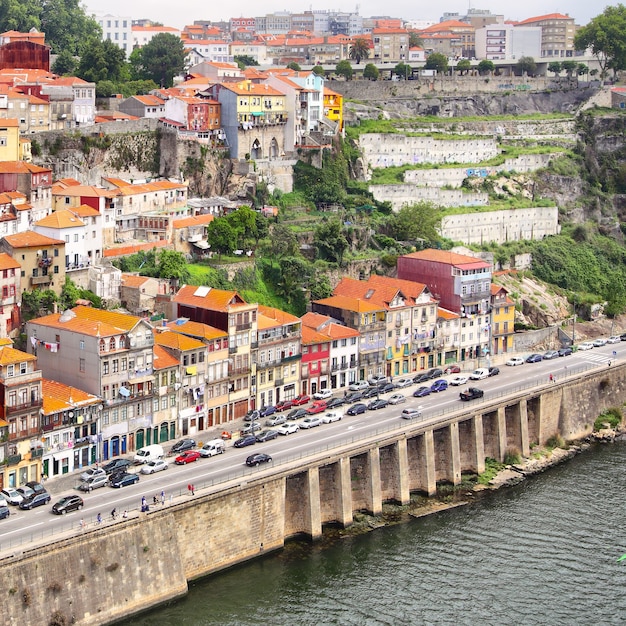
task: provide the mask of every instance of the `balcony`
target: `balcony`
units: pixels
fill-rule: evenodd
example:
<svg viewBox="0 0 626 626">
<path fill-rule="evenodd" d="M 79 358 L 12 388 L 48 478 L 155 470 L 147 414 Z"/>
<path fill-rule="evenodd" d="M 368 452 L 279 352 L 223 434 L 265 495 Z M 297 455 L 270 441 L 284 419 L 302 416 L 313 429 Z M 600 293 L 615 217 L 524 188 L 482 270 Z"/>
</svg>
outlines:
<svg viewBox="0 0 626 626">
<path fill-rule="evenodd" d="M 236 354 L 238 350 L 237 347 L 238 346 L 229 346 L 228 350 L 229 354 Z"/>
<path fill-rule="evenodd" d="M 241 324 L 236 324 L 236 331 L 239 332 L 251 329 L 252 325 L 251 323 L 243 323 Z"/>
<path fill-rule="evenodd" d="M 52 280 L 52 276 L 50 275 L 46 275 L 44 276 L 32 276 L 31 279 L 31 285 L 35 286 L 36 285 L 45 285 L 50 284 Z"/>
<path fill-rule="evenodd" d="M 21 454 L 15 454 L 13 455 L 9 455 L 6 457 L 7 461 L 7 465 L 11 466 L 16 465 L 17 465 L 21 462 L 22 458 Z"/>
<path fill-rule="evenodd" d="M 370 332 L 381 331 L 386 330 L 386 322 L 382 321 L 383 322 L 376 322 L 369 324 L 365 324 L 361 325 L 358 329 L 362 334 L 366 334 Z"/>
<path fill-rule="evenodd" d="M 280 378 L 278 379 L 276 379 L 274 385 L 276 387 L 280 387 L 284 385 L 284 379 Z"/>
<path fill-rule="evenodd" d="M 128 378 L 134 380 L 149 377 L 153 375 L 153 370 L 151 366 L 147 368 L 132 370 L 128 370 Z"/>
<path fill-rule="evenodd" d="M 13 415 L 20 412 L 29 410 L 34 409 L 38 409 L 42 407 L 42 399 L 37 400 L 25 403 L 13 405 L 6 405 L 5 412 L 7 416 Z"/>
</svg>

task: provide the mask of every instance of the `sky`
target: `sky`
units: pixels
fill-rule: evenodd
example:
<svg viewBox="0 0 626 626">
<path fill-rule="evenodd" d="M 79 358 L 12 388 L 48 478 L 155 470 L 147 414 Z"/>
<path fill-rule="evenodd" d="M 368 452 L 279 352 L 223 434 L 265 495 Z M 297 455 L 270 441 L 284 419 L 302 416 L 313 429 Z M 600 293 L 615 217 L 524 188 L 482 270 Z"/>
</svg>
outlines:
<svg viewBox="0 0 626 626">
<path fill-rule="evenodd" d="M 619 4 L 619 2 L 601 0 L 597 4 L 588 0 L 527 0 L 523 2 L 512 2 L 508 0 L 446 0 L 434 4 L 425 1 L 387 0 L 383 4 L 378 0 L 329 1 L 321 0 L 317 3 L 304 0 L 269 0 L 262 2 L 255 0 L 241 0 L 230 2 L 223 8 L 219 2 L 206 3 L 195 0 L 110 0 L 83 0 L 88 13 L 106 13 L 138 19 L 146 18 L 178 29 L 197 20 L 225 21 L 232 17 L 252 17 L 285 10 L 295 13 L 313 9 L 320 10 L 338 10 L 346 12 L 355 11 L 357 7 L 360 15 L 367 17 L 383 15 L 411 20 L 427 20 L 438 23 L 443 12 L 465 14 L 469 8 L 487 10 L 494 14 L 504 15 L 506 19 L 519 20 L 551 13 L 563 13 L 575 18 L 577 24 L 583 25 L 603 11 L 606 6 Z"/>
</svg>

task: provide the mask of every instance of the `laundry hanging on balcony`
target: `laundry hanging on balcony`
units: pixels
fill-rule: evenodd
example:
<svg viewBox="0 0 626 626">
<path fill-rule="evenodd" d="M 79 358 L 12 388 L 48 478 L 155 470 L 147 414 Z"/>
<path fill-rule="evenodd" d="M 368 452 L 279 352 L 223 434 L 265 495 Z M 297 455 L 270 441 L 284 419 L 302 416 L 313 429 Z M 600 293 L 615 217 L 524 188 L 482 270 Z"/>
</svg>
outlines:
<svg viewBox="0 0 626 626">
<path fill-rule="evenodd" d="M 42 346 L 49 351 L 54 353 L 58 352 L 60 344 L 57 342 L 45 342 L 36 338 L 37 337 L 31 337 L 31 343 L 33 347 L 35 352 L 36 357 L 36 351 L 38 346 Z"/>
</svg>

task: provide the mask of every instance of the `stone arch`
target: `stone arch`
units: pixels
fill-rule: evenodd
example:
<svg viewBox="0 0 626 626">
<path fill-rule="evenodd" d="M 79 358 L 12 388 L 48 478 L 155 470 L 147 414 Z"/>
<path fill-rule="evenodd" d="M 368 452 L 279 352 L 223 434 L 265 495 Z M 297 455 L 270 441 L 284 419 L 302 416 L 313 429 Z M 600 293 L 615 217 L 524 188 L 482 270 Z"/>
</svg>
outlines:
<svg viewBox="0 0 626 626">
<path fill-rule="evenodd" d="M 270 143 L 268 154 L 269 159 L 274 159 L 278 158 L 279 154 L 279 146 L 277 141 L 275 137 L 273 137 Z"/>
<path fill-rule="evenodd" d="M 262 146 L 258 138 L 256 138 L 253 143 L 251 149 L 251 159 L 254 160 L 263 159 L 263 153 Z"/>
</svg>

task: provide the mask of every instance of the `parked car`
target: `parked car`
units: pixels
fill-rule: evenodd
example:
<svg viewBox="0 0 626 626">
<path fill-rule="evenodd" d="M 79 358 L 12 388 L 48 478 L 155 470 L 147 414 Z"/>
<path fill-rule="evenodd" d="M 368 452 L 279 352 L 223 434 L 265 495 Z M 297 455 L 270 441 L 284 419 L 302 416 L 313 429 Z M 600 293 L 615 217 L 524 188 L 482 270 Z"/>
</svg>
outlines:
<svg viewBox="0 0 626 626">
<path fill-rule="evenodd" d="M 50 494 L 46 492 L 34 494 L 30 497 L 23 500 L 19 503 L 19 508 L 25 510 L 29 510 L 33 508 L 47 504 L 50 502 L 51 498 Z"/>
<path fill-rule="evenodd" d="M 451 365 L 446 367 L 444 371 L 445 374 L 456 374 L 461 372 L 461 370 L 460 366 L 455 364 L 456 365 Z"/>
<path fill-rule="evenodd" d="M 506 365 L 509 366 L 516 366 L 523 365 L 525 361 L 524 360 L 523 358 L 519 357 L 513 357 L 506 361 Z"/>
<path fill-rule="evenodd" d="M 237 448 L 246 447 L 250 445 L 254 445 L 256 443 L 256 439 L 255 435 L 251 434 L 246 434 L 248 435 L 243 436 L 235 441 L 233 445 Z"/>
<path fill-rule="evenodd" d="M 181 440 L 180 440 L 173 445 L 170 451 L 172 453 L 177 453 L 182 452 L 193 449 L 196 445 L 195 440 L 190 438 L 186 438 Z"/>
<path fill-rule="evenodd" d="M 306 418 L 299 423 L 300 428 L 305 429 L 309 429 L 318 426 L 322 424 L 321 418 L 315 416 L 311 416 Z"/>
<path fill-rule="evenodd" d="M 244 421 L 249 422 L 260 419 L 260 414 L 259 410 L 249 410 L 244 417 Z"/>
<path fill-rule="evenodd" d="M 572 348 L 568 346 L 564 347 L 563 347 L 558 350 L 559 357 L 570 356 L 573 352 Z"/>
<path fill-rule="evenodd" d="M 255 421 L 247 425 L 241 430 L 241 434 L 243 435 L 252 434 L 261 431 L 263 427 L 262 426 L 259 422 Z"/>
<path fill-rule="evenodd" d="M 543 359 L 542 355 L 538 353 L 533 353 L 526 358 L 526 363 L 533 363 L 542 361 Z"/>
<path fill-rule="evenodd" d="M 13 488 L 8 487 L 0 491 L 0 495 L 5 498 L 7 502 L 11 505 L 17 506 L 21 502 L 23 498 L 22 494 L 17 491 L 17 490 Z"/>
<path fill-rule="evenodd" d="M 479 368 L 475 370 L 470 374 L 470 379 L 475 380 L 480 380 L 488 377 L 489 375 L 489 369 L 487 368 Z"/>
<path fill-rule="evenodd" d="M 550 359 L 558 358 L 559 354 L 557 350 L 547 350 L 543 355 L 543 360 L 552 360 Z"/>
<path fill-rule="evenodd" d="M 612 344 L 619 343 L 621 340 L 620 336 L 614 335 L 608 338 L 606 342 L 609 344 Z"/>
<path fill-rule="evenodd" d="M 327 407 L 327 403 L 324 401 L 315 401 L 305 412 L 309 415 L 320 413 L 325 411 Z"/>
<path fill-rule="evenodd" d="M 323 400 L 328 399 L 332 397 L 332 390 L 329 388 L 325 389 L 322 389 L 318 391 L 313 394 L 313 399 L 316 400 Z"/>
<path fill-rule="evenodd" d="M 396 385 L 392 383 L 387 383 L 385 384 L 380 386 L 379 389 L 379 393 L 383 394 L 392 392 L 396 389 Z"/>
<path fill-rule="evenodd" d="M 85 481 L 96 476 L 102 475 L 106 477 L 107 473 L 103 468 L 90 467 L 80 475 L 81 480 Z"/>
<path fill-rule="evenodd" d="M 22 497 L 22 500 L 27 499 L 34 495 L 34 491 L 30 488 L 24 485 L 18 488 L 17 489 L 18 493 L 20 493 Z"/>
<path fill-rule="evenodd" d="M 209 457 L 224 453 L 225 451 L 225 444 L 223 439 L 219 439 L 215 438 L 217 439 L 210 440 L 205 443 L 199 451 L 202 457 Z"/>
<path fill-rule="evenodd" d="M 377 386 L 381 384 L 381 383 L 385 383 L 390 382 L 388 377 L 384 375 L 380 374 L 376 375 L 373 375 L 368 378 L 368 383 L 372 386 Z"/>
<path fill-rule="evenodd" d="M 607 344 L 607 339 L 603 338 L 597 338 L 592 342 L 594 347 L 601 347 Z"/>
<path fill-rule="evenodd" d="M 440 377 L 443 376 L 443 370 L 438 368 L 431 368 L 427 373 L 430 379 L 435 379 Z"/>
<path fill-rule="evenodd" d="M 489 368 L 489 377 L 499 375 L 500 371 L 498 367 L 496 366 L 492 366 L 490 367 Z"/>
<path fill-rule="evenodd" d="M 279 426 L 276 430 L 281 435 L 287 435 L 292 434 L 298 432 L 299 428 L 299 424 L 294 422 L 289 423 L 289 422 Z"/>
<path fill-rule="evenodd" d="M 120 473 L 126 473 L 125 470 L 119 470 L 116 472 L 114 472 L 108 475 L 106 474 L 101 474 L 80 482 L 77 488 L 82 491 L 86 492 L 90 492 L 95 489 L 105 486 L 110 480 L 110 478 Z"/>
<path fill-rule="evenodd" d="M 361 414 L 366 412 L 367 410 L 367 406 L 363 403 L 357 403 L 348 408 L 346 412 L 347 414 L 352 416 Z"/>
<path fill-rule="evenodd" d="M 275 406 L 277 412 L 280 412 L 291 409 L 294 405 L 294 403 L 292 399 L 288 400 L 279 401 Z"/>
<path fill-rule="evenodd" d="M 580 350 L 584 351 L 593 349 L 594 345 L 592 342 L 583 342 L 578 345 L 578 350 Z"/>
<path fill-rule="evenodd" d="M 363 397 L 363 392 L 358 391 L 354 391 L 347 394 L 344 404 L 351 404 L 356 402 L 362 399 Z"/>
<path fill-rule="evenodd" d="M 146 474 L 152 474 L 157 472 L 166 470 L 169 466 L 168 462 L 163 459 L 157 459 L 143 465 L 141 469 L 141 473 Z M 190 454 L 193 452 L 189 452 L 186 454 Z"/>
<path fill-rule="evenodd" d="M 377 387 L 371 387 L 368 389 L 363 391 L 362 394 L 362 399 L 366 399 L 375 397 L 379 395 L 380 395 L 380 389 Z"/>
<path fill-rule="evenodd" d="M 279 434 L 277 430 L 273 430 L 265 430 L 259 433 L 257 433 L 256 438 L 257 442 L 261 443 L 263 442 L 272 440 L 278 437 Z"/>
<path fill-rule="evenodd" d="M 343 416 L 343 413 L 339 411 L 329 411 L 324 414 L 320 419 L 325 424 L 330 423 L 341 420 Z"/>
<path fill-rule="evenodd" d="M 460 386 L 466 384 L 470 378 L 466 375 L 456 375 L 449 381 L 449 385 L 454 386 Z"/>
<path fill-rule="evenodd" d="M 271 406 L 266 406 L 261 408 L 259 412 L 260 417 L 268 417 L 276 413 L 276 407 L 273 405 L 269 405 Z"/>
<path fill-rule="evenodd" d="M 270 455 L 262 453 L 257 453 L 247 457 L 245 463 L 248 467 L 258 466 L 262 463 L 272 462 L 272 458 Z"/>
<path fill-rule="evenodd" d="M 403 377 L 396 380 L 395 384 L 397 388 L 404 388 L 412 385 L 414 383 L 413 382 L 412 378 L 404 377 Z"/>
<path fill-rule="evenodd" d="M 429 381 L 430 377 L 426 373 L 422 373 L 417 375 L 413 378 L 413 383 L 416 384 L 421 384 Z"/>
<path fill-rule="evenodd" d="M 387 400 L 382 398 L 380 399 L 372 400 L 367 406 L 368 410 L 376 410 L 384 408 L 386 408 L 389 404 Z"/>
<path fill-rule="evenodd" d="M 370 386 L 368 382 L 364 380 L 359 380 L 359 381 L 351 383 L 348 388 L 351 391 L 362 391 L 366 389 Z"/>
<path fill-rule="evenodd" d="M 46 491 L 45 487 L 41 483 L 34 481 L 30 481 L 26 483 L 26 487 L 30 488 L 35 494 L 40 493 L 45 493 Z"/>
<path fill-rule="evenodd" d="M 52 513 L 59 515 L 64 515 L 69 512 L 81 510 L 84 505 L 83 499 L 77 495 L 70 495 L 62 498 L 52 506 Z"/>
<path fill-rule="evenodd" d="M 0 519 L 4 519 L 10 516 L 10 510 L 8 506 L 0 506 Z"/>
<path fill-rule="evenodd" d="M 123 470 L 127 470 L 132 464 L 130 460 L 122 458 L 117 458 L 119 459 L 114 459 L 105 465 L 101 468 L 108 474 Z"/>
<path fill-rule="evenodd" d="M 413 392 L 413 397 L 424 397 L 428 395 L 430 395 L 431 391 L 430 387 L 425 386 L 421 386 Z"/>
<path fill-rule="evenodd" d="M 135 473 L 119 473 L 112 477 L 110 481 L 110 486 L 114 488 L 121 488 L 126 486 L 131 485 L 139 481 L 139 475 Z"/>
<path fill-rule="evenodd" d="M 401 414 L 401 418 L 410 420 L 421 416 L 422 414 L 421 409 L 419 408 L 404 408 Z"/>
<path fill-rule="evenodd" d="M 388 398 L 388 403 L 392 405 L 403 403 L 406 401 L 406 397 L 402 394 L 400 393 L 396 393 L 394 394 Z"/>
<path fill-rule="evenodd" d="M 178 465 L 182 465 L 197 461 L 201 456 L 199 451 L 193 450 L 187 450 L 176 457 L 174 462 Z"/>
<path fill-rule="evenodd" d="M 622 341 L 626 341 L 626 333 L 620 335 L 620 340 Z"/>
<path fill-rule="evenodd" d="M 484 396 L 484 391 L 475 387 L 471 387 L 466 390 L 460 393 L 460 399 L 463 401 L 468 401 L 481 398 Z"/>
<path fill-rule="evenodd" d="M 326 409 L 332 409 L 337 408 L 343 405 L 345 401 L 343 397 L 336 397 L 338 398 L 333 398 L 328 401 L 326 405 Z"/>
<path fill-rule="evenodd" d="M 297 396 L 293 401 L 294 406 L 300 406 L 305 404 L 309 402 L 310 400 L 310 396 L 304 394 L 300 394 L 302 395 Z"/>
<path fill-rule="evenodd" d="M 287 416 L 287 420 L 294 420 L 299 419 L 306 416 L 308 414 L 306 409 L 300 408 L 296 409 L 293 409 Z"/>
<path fill-rule="evenodd" d="M 288 417 L 287 415 L 275 415 L 271 417 L 265 422 L 266 426 L 277 426 L 287 421 Z"/>
<path fill-rule="evenodd" d="M 448 382 L 444 379 L 437 379 L 439 380 L 435 380 L 431 386 L 431 392 L 435 393 L 444 391 L 448 389 Z"/>
</svg>

